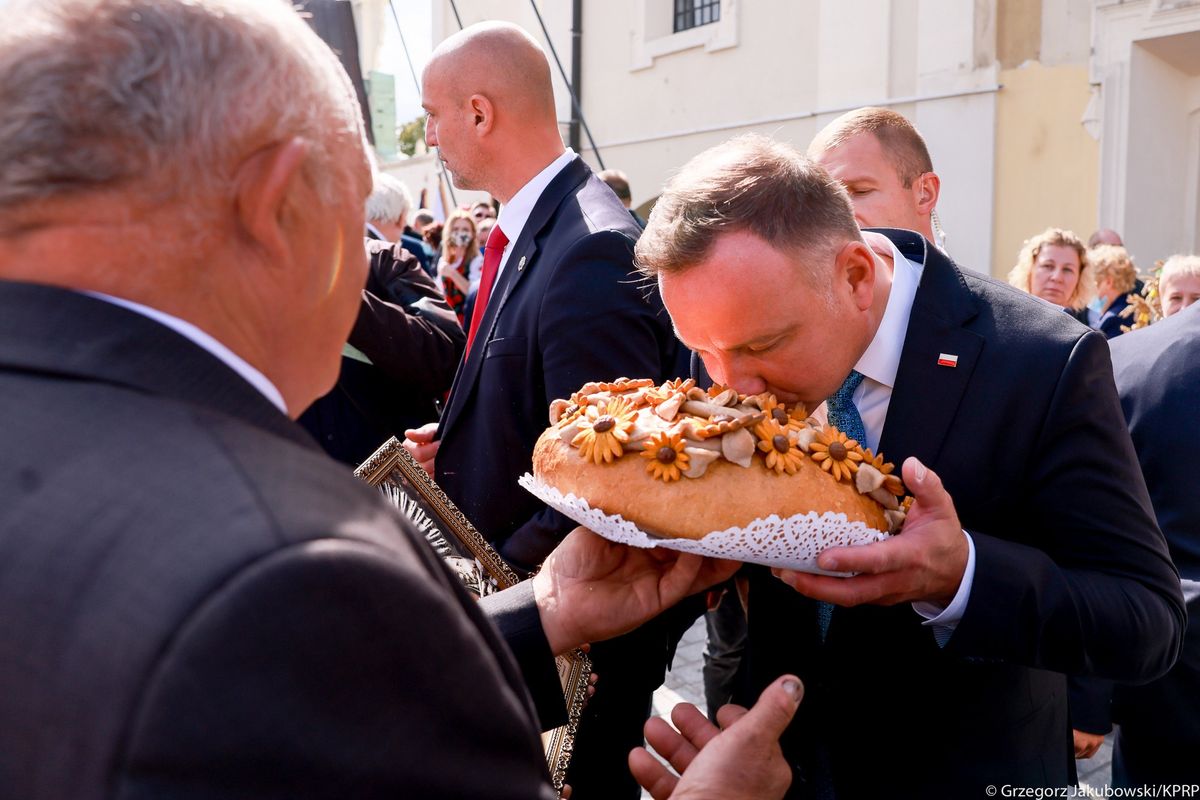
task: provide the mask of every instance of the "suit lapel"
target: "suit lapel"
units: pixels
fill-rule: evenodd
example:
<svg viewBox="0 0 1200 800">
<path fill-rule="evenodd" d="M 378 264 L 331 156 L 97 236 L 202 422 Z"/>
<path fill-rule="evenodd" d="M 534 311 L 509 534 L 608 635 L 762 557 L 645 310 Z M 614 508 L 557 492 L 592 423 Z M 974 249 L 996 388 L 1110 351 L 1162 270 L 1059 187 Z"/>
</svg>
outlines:
<svg viewBox="0 0 1200 800">
<path fill-rule="evenodd" d="M 929 247 L 922 237 L 907 231 L 883 230 L 907 258 L 924 261 L 924 268 L 914 302 L 879 448 L 889 460 L 898 463 L 911 454 L 927 465 L 935 464 L 984 345 L 984 338 L 964 328 L 964 324 L 977 314 L 974 300 L 957 267 L 936 248 Z M 948 367 L 943 356 L 955 363 Z"/>
<path fill-rule="evenodd" d="M 558 208 L 591 174 L 591 170 L 578 155 L 559 172 L 542 193 L 511 250 L 480 324 L 473 355 L 462 360 L 450 393 L 450 400 L 439 429 L 439 439 L 454 424 L 476 386 L 486 351 L 487 343 L 491 341 L 499 317 L 517 287 L 539 265 L 535 257 L 539 249 L 538 240 L 543 230 L 553 223 Z"/>
</svg>

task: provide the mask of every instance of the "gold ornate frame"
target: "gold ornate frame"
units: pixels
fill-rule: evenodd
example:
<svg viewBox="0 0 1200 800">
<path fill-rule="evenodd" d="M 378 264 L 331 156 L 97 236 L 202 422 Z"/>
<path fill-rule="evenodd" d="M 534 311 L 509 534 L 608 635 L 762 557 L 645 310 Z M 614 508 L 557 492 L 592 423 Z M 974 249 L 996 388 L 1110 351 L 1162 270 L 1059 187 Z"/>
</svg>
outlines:
<svg viewBox="0 0 1200 800">
<path fill-rule="evenodd" d="M 444 540 L 446 547 L 435 545 L 471 591 L 479 597 L 514 585 L 521 579 L 395 438 L 391 438 L 355 470 L 355 476 L 385 493 L 405 515 L 411 518 L 431 541 Z M 561 793 L 572 754 L 579 719 L 586 702 L 591 670 L 590 658 L 579 649 L 572 654 L 556 658 L 556 663 L 563 688 L 568 721 L 565 725 L 542 734 L 548 769 L 555 789 Z"/>
</svg>

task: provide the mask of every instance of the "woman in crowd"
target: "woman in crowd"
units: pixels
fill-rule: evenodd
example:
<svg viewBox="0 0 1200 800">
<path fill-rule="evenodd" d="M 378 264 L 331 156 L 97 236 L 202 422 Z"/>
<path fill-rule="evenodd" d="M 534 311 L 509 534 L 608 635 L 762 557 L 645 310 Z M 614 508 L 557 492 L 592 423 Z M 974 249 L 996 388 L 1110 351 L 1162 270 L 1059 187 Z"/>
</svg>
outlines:
<svg viewBox="0 0 1200 800">
<path fill-rule="evenodd" d="M 464 306 L 470 287 L 470 274 L 481 270 L 482 260 L 478 253 L 475 224 L 469 212 L 462 210 L 456 210 L 450 214 L 446 221 L 443 233 L 441 256 L 437 271 L 448 303 L 455 312 L 461 325 L 464 318 Z"/>
<path fill-rule="evenodd" d="M 1094 292 L 1094 283 L 1088 266 L 1087 251 L 1082 241 L 1072 232 L 1057 228 L 1049 228 L 1041 234 L 1027 241 L 1019 254 L 1018 261 L 1009 274 L 1008 280 L 1011 285 L 1066 309 L 1079 317 Z"/>
<path fill-rule="evenodd" d="M 1159 280 L 1159 293 L 1163 317 L 1169 317 L 1200 299 L 1200 255 L 1173 255 L 1164 263 Z"/>
<path fill-rule="evenodd" d="M 485 254 L 487 240 L 496 222 L 494 218 L 486 217 L 477 221 L 477 235 L 476 239 L 479 253 L 481 257 Z M 469 275 L 470 282 L 472 291 L 477 288 L 482 272 L 482 258 L 480 258 L 480 270 L 473 270 Z"/>
<path fill-rule="evenodd" d="M 1089 326 L 1102 332 L 1109 339 L 1119 335 L 1132 324 L 1132 320 L 1120 315 L 1129 305 L 1128 295 L 1133 292 L 1137 279 L 1136 269 L 1124 247 L 1111 245 L 1100 245 L 1087 252 L 1087 260 L 1093 273 L 1098 295 L 1087 308 L 1086 321 Z"/>
</svg>

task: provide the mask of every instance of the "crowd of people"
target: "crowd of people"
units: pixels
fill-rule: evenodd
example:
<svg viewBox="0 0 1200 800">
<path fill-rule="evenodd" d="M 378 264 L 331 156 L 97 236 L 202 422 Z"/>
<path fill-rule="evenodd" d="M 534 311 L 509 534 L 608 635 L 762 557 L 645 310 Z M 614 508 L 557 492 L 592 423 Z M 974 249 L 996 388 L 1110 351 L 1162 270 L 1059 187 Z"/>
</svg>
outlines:
<svg viewBox="0 0 1200 800">
<path fill-rule="evenodd" d="M 1196 784 L 1200 680 L 1200 519 L 1186 459 L 1200 444 L 1200 307 L 1200 257 L 1174 256 L 1142 275 L 1112 230 L 1088 241 L 1055 227 L 1025 243 L 1007 284 L 955 263 L 936 211 L 942 184 L 921 134 L 898 112 L 863 107 L 831 121 L 802 152 L 761 135 L 741 136 L 695 156 L 666 185 L 647 221 L 634 210 L 627 176 L 595 172 L 561 140 L 547 58 L 530 34 L 506 22 L 471 25 L 436 47 L 421 78 L 427 137 L 456 185 L 494 198 L 437 219 L 372 162 L 355 91 L 335 56 L 287 4 L 239 0 L 26 0 L 0 8 L 0 504 L 0 798 L 554 797 L 538 735 L 567 718 L 554 656 L 587 644 L 598 682 L 578 724 L 567 781 L 574 800 L 593 798 L 913 798 L 978 796 L 985 786 L 1068 787 L 1115 721 L 1114 784 Z M 897 462 L 914 501 L 902 534 L 874 545 L 825 550 L 818 563 L 843 579 L 613 544 L 564 518 L 518 487 L 553 400 L 616 376 L 693 379 L 831 411 L 870 448 Z M 525 581 L 476 601 L 465 591 L 412 525 L 350 470 L 395 436 Z M 683 630 L 707 614 L 706 715 L 680 705 L 670 727 L 648 715 Z"/>
<path fill-rule="evenodd" d="M 1178 254 L 1161 261 L 1155 274 L 1142 277 L 1118 234 L 1109 228 L 1093 232 L 1086 245 L 1071 231 L 1053 227 L 1026 241 L 1008 278 L 1012 285 L 1061 308 L 1110 339 L 1176 313 L 1200 298 L 1200 255 Z"/>
</svg>

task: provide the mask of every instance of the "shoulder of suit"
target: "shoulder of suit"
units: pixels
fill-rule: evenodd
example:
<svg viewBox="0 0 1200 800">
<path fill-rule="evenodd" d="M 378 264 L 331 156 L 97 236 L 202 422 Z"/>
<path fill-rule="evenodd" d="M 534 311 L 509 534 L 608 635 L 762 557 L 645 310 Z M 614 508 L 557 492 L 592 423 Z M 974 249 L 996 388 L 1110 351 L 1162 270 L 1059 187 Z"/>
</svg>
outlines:
<svg viewBox="0 0 1200 800">
<path fill-rule="evenodd" d="M 622 203 L 618 200 L 609 187 L 592 173 L 581 185 L 575 195 L 577 204 L 589 233 L 608 231 L 619 233 L 636 241 L 642 231 Z"/>
<path fill-rule="evenodd" d="M 1046 339 L 1073 343 L 1087 333 L 1090 329 L 1069 312 L 1045 302 L 1003 281 L 976 271 L 958 268 L 964 285 L 976 298 L 981 316 L 987 321 L 996 323 L 998 329 L 1011 331 L 1023 337 L 1042 337 Z"/>
<path fill-rule="evenodd" d="M 1145 327 L 1116 337 L 1109 341 L 1114 366 L 1119 382 L 1123 375 L 1145 375 L 1154 373 L 1177 380 L 1200 381 L 1200 310 L 1193 312 L 1183 312 Z"/>
<path fill-rule="evenodd" d="M 17 486 L 0 487 L 0 529 L 18 513 L 24 520 L 13 536 L 0 537 L 0 559 L 18 557 L 44 599 L 63 585 L 72 585 L 72 603 L 101 624 L 117 623 L 124 629 L 132 602 L 139 606 L 131 638 L 163 636 L 220 587 L 253 564 L 280 554 L 304 557 L 339 548 L 341 542 L 357 542 L 408 571 L 433 574 L 417 543 L 375 491 L 360 483 L 320 451 L 222 413 L 111 384 L 44 381 L 21 402 L 38 411 L 21 417 L 24 430 L 7 437 L 5 458 L 42 482 L 36 495 L 15 494 Z M 12 582 L 0 586 L 0 602 L 13 600 Z M 88 413 L 65 413 L 72 403 Z"/>
<path fill-rule="evenodd" d="M 320 451 L 220 411 L 108 385 L 76 384 L 72 390 L 90 408 L 85 422 L 61 421 L 57 433 L 73 443 L 71 463 L 89 463 L 91 491 L 81 492 L 73 506 L 86 516 L 91 502 L 110 508 L 113 514 L 79 520 L 82 527 L 100 527 L 110 520 L 122 522 L 106 534 L 128 541 L 146 537 L 146 545 L 186 555 L 194 549 L 215 562 L 223 556 L 236 561 L 252 552 L 269 550 L 312 539 L 352 534 L 386 544 L 402 536 L 378 493 L 358 481 Z M 373 534 L 346 521 L 370 517 L 382 522 Z M 65 474 L 63 488 L 72 485 Z"/>
</svg>

